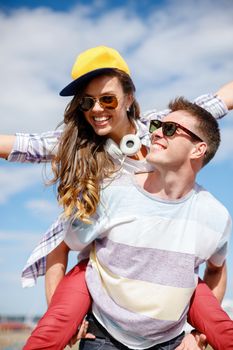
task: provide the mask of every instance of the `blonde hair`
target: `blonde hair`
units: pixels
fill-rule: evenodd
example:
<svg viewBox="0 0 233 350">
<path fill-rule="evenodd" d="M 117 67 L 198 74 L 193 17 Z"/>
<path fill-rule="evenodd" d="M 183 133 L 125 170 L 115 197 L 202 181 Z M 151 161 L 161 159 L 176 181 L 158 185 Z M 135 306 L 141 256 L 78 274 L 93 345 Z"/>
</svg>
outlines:
<svg viewBox="0 0 233 350">
<path fill-rule="evenodd" d="M 65 111 L 64 118 L 65 127 L 60 140 L 57 154 L 52 162 L 52 166 L 54 177 L 50 183 L 58 183 L 58 193 L 57 197 L 59 202 L 63 207 L 65 216 L 79 219 L 85 222 L 90 222 L 90 218 L 95 212 L 100 199 L 100 187 L 103 179 L 109 177 L 117 170 L 112 160 L 104 148 L 107 137 L 97 135 L 86 120 L 82 111 L 78 108 L 80 99 L 86 86 L 91 80 L 79 87 L 79 92 L 74 97 L 68 105 Z M 117 76 L 122 85 L 124 93 L 134 94 L 135 88 L 131 79 L 127 74 L 116 69 L 112 69 L 103 75 L 113 76 Z M 130 121 L 139 118 L 140 113 L 138 104 L 135 99 L 127 113 Z"/>
</svg>

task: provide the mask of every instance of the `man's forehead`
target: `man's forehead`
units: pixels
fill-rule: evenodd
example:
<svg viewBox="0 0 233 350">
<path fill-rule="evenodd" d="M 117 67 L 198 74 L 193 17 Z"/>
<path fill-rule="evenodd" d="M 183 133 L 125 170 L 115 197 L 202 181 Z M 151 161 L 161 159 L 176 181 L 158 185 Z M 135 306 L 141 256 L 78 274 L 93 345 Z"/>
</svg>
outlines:
<svg viewBox="0 0 233 350">
<path fill-rule="evenodd" d="M 191 116 L 192 117 L 190 113 L 184 110 L 180 110 L 172 112 L 167 115 L 163 117 L 162 121 L 172 121 L 180 123 L 182 120 L 185 121 L 190 121 L 193 119 L 189 117 Z"/>
</svg>

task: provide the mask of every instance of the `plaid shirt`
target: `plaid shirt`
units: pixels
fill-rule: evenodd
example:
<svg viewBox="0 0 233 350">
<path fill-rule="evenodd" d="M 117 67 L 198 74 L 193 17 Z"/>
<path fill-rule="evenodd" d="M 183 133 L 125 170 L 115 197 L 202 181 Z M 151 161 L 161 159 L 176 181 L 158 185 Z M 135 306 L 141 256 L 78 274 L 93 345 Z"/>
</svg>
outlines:
<svg viewBox="0 0 233 350">
<path fill-rule="evenodd" d="M 63 130 L 58 130 L 39 134 L 16 134 L 16 141 L 13 149 L 8 158 L 9 161 L 16 162 L 33 162 L 37 163 L 50 161 L 56 152 L 59 140 Z M 46 270 L 46 256 L 62 242 L 65 236 L 65 220 L 63 216 L 59 216 L 57 220 L 53 224 L 44 235 L 41 241 L 31 254 L 22 272 L 22 283 L 23 287 L 29 287 L 34 286 L 38 277 L 44 275 Z M 224 103 L 217 97 L 210 94 L 206 94 L 197 98 L 194 102 L 207 110 L 217 119 L 222 118 L 228 111 Z M 169 113 L 168 109 L 159 112 L 155 110 L 152 110 L 145 113 L 137 124 L 138 128 L 138 134 L 143 145 L 149 147 L 150 143 L 150 136 L 148 130 L 148 125 L 151 119 L 160 119 Z M 134 167 L 133 171 L 138 171 Z"/>
</svg>

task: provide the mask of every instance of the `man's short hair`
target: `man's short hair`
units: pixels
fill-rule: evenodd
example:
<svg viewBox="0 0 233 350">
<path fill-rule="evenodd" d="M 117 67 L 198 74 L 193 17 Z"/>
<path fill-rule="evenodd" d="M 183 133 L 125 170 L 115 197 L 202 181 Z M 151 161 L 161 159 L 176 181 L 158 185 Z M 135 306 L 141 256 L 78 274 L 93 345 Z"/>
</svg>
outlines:
<svg viewBox="0 0 233 350">
<path fill-rule="evenodd" d="M 207 164 L 214 156 L 220 144 L 220 131 L 218 123 L 211 113 L 206 110 L 198 105 L 187 100 L 183 97 L 179 97 L 169 103 L 169 109 L 173 112 L 182 110 L 187 112 L 194 117 L 197 122 L 195 126 L 196 130 L 192 130 L 195 132 L 196 131 L 198 136 L 207 144 L 207 148 L 205 156 L 203 162 L 203 166 Z"/>
</svg>

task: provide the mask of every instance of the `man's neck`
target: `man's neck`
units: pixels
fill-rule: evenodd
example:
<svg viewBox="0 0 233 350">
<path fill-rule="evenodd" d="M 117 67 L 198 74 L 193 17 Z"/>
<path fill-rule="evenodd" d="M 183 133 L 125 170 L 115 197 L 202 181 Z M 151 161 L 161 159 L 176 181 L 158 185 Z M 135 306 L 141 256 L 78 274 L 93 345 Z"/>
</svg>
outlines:
<svg viewBox="0 0 233 350">
<path fill-rule="evenodd" d="M 195 182 L 195 175 L 191 172 L 188 173 L 181 170 L 177 171 L 167 171 L 162 174 L 157 170 L 150 173 L 139 174 L 135 175 L 138 183 L 144 190 L 162 199 L 168 199 L 172 200 L 179 199 L 183 197 L 189 193 L 193 189 Z"/>
</svg>

